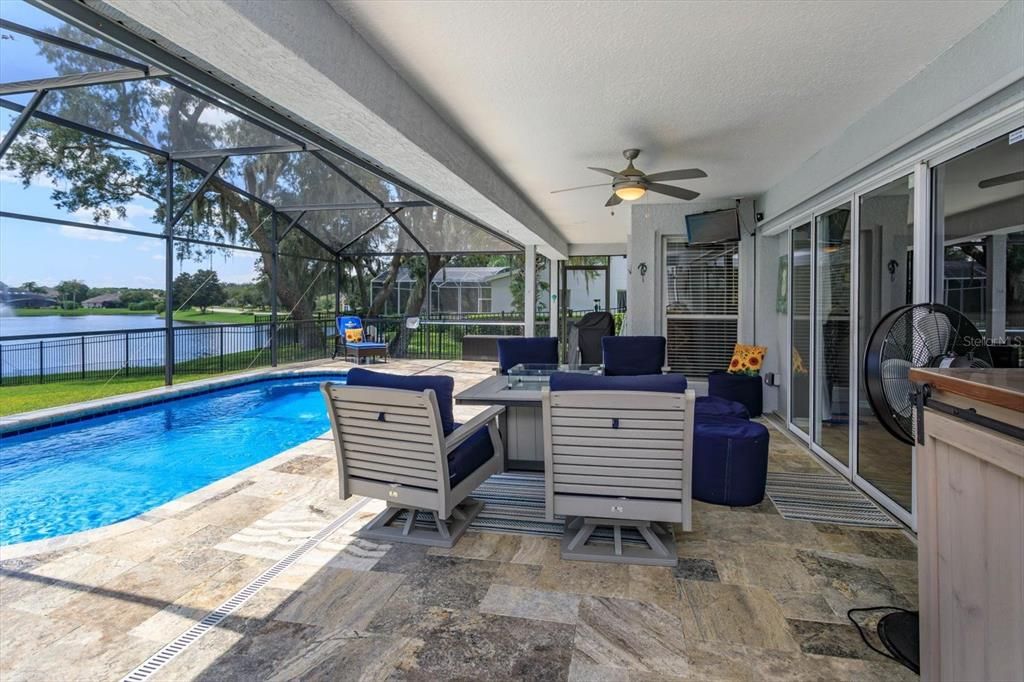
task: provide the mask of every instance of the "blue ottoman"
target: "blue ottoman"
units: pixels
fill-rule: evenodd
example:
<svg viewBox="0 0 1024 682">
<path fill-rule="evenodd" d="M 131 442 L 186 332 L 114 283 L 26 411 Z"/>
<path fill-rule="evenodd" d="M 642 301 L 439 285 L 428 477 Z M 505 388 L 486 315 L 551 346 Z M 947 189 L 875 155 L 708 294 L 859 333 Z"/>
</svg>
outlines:
<svg viewBox="0 0 1024 682">
<path fill-rule="evenodd" d="M 749 413 L 746 407 L 742 404 L 735 401 L 713 396 L 697 396 L 695 403 L 695 418 L 699 420 L 704 417 L 731 417 L 745 419 L 749 419 Z"/>
<path fill-rule="evenodd" d="M 746 408 L 750 417 L 756 417 L 761 415 L 763 411 L 762 392 L 762 378 L 758 375 L 737 374 L 721 371 L 712 371 L 708 377 L 708 395 L 742 403 Z"/>
<path fill-rule="evenodd" d="M 767 471 L 769 436 L 767 428 L 759 423 L 733 417 L 697 417 L 694 428 L 694 454 L 692 471 L 693 483 L 692 492 L 693 498 L 707 503 L 731 506 L 747 506 L 759 504 L 764 499 Z"/>
</svg>

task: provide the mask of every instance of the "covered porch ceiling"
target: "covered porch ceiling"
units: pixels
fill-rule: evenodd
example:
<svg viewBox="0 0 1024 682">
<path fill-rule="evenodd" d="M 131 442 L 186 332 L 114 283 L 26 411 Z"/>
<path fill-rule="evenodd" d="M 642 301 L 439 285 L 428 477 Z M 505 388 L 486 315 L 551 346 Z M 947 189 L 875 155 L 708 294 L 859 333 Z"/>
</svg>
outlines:
<svg viewBox="0 0 1024 682">
<path fill-rule="evenodd" d="M 698 166 L 710 177 L 673 183 L 702 193 L 693 203 L 760 195 L 841 134 L 849 126 L 1005 4 L 969 1 L 877 2 L 639 2 L 589 3 L 330 0 L 332 5 L 420 92 L 489 156 L 572 243 L 623 242 L 629 227 L 629 211 L 604 208 L 609 186 L 556 194 L 550 191 L 609 180 L 585 167 L 624 168 L 623 148 L 643 149 L 636 165 L 647 173 Z M 640 202 L 680 202 L 649 192 Z"/>
</svg>

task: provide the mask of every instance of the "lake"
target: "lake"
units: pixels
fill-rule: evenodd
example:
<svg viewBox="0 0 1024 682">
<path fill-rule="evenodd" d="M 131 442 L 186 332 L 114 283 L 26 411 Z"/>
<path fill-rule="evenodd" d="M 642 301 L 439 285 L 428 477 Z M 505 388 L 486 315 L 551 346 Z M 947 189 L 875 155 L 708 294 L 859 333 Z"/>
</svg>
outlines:
<svg viewBox="0 0 1024 682">
<path fill-rule="evenodd" d="M 115 371 L 164 366 L 165 352 L 164 320 L 155 315 L 138 315 L 44 316 L 24 317 L 0 316 L 0 337 L 15 336 L 31 336 L 35 338 L 0 342 L 0 377 L 31 376 L 99 371 Z M 175 363 L 269 347 L 269 324 L 254 324 L 225 326 L 188 324 L 177 322 L 175 326 Z M 53 337 L 57 334 L 71 334 L 67 336 Z"/>
</svg>

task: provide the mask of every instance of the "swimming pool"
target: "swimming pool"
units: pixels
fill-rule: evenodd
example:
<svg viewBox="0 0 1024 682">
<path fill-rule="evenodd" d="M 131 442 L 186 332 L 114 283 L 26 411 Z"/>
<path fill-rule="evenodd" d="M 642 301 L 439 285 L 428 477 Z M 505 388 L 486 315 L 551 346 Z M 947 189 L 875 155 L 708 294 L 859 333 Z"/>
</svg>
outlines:
<svg viewBox="0 0 1024 682">
<path fill-rule="evenodd" d="M 131 518 L 315 437 L 330 428 L 319 386 L 323 380 L 345 381 L 340 374 L 263 379 L 25 433 L 0 438 L 0 545 L 36 540 L 94 528 Z"/>
</svg>

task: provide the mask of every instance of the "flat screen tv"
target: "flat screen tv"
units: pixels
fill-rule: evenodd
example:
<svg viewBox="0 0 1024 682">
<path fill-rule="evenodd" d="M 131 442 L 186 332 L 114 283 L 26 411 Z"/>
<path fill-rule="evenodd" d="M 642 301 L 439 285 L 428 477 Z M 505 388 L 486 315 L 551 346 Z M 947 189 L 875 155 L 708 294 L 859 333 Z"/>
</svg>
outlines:
<svg viewBox="0 0 1024 682">
<path fill-rule="evenodd" d="M 708 244 L 741 240 L 737 209 L 727 209 L 696 214 L 686 215 L 686 224 L 689 244 Z"/>
</svg>

